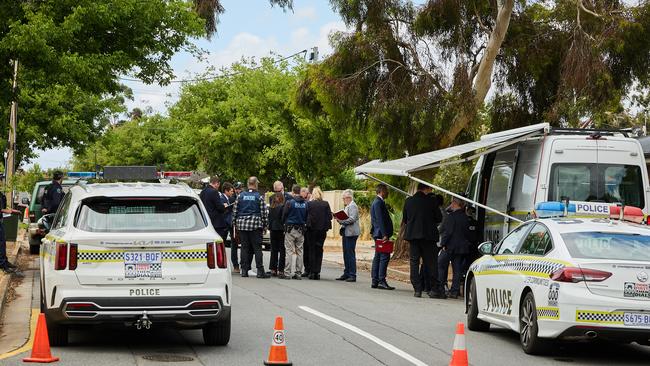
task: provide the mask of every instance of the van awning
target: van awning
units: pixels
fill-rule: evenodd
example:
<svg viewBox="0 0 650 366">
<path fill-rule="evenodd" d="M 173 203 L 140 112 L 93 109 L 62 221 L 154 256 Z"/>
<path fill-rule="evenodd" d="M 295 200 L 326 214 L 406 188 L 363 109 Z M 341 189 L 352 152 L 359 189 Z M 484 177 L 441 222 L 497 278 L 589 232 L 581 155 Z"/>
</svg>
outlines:
<svg viewBox="0 0 650 366">
<path fill-rule="evenodd" d="M 492 134 L 485 135 L 478 141 L 412 156 L 394 160 L 386 161 L 374 160 L 364 164 L 355 168 L 355 173 L 360 174 L 380 174 L 398 176 L 410 176 L 410 173 L 433 168 L 443 165 L 447 165 L 446 161 L 455 158 L 460 158 L 465 155 L 482 149 L 486 149 L 480 153 L 460 159 L 454 162 L 462 162 L 471 160 L 491 151 L 513 144 L 530 137 L 539 136 L 549 130 L 549 123 L 542 123 Z"/>
</svg>

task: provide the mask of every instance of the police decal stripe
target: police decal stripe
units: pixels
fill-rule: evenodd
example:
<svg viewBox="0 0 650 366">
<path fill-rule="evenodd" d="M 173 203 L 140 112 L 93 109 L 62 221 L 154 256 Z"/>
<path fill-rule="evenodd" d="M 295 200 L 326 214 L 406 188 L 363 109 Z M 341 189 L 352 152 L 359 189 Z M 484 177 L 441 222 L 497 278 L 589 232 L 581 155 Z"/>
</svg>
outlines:
<svg viewBox="0 0 650 366">
<path fill-rule="evenodd" d="M 86 263 L 91 262 L 120 262 L 124 261 L 124 255 L 125 251 L 113 251 L 91 250 L 80 250 L 78 254 L 78 261 Z M 188 249 L 190 250 L 170 250 L 162 251 L 162 260 L 168 262 L 181 262 L 204 261 L 207 259 L 207 254 L 206 250 Z"/>
<path fill-rule="evenodd" d="M 560 316 L 559 315 L 559 308 L 555 307 L 537 307 L 537 315 L 538 319 L 557 320 L 559 320 Z"/>
<path fill-rule="evenodd" d="M 624 312 L 620 311 L 609 312 L 605 311 L 583 310 L 576 310 L 576 322 L 596 323 L 619 324 L 624 324 Z"/>
</svg>

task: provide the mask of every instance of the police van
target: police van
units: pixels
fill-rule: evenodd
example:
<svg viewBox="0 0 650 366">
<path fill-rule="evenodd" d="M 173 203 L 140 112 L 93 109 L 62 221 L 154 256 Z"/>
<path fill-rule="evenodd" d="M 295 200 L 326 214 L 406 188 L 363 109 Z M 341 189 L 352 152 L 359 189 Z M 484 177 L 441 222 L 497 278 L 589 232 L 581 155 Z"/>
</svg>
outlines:
<svg viewBox="0 0 650 366">
<path fill-rule="evenodd" d="M 650 189 L 642 148 L 637 140 L 626 136 L 625 132 L 545 128 L 543 132 L 490 152 L 480 157 L 476 164 L 468 186 L 467 194 L 470 199 L 524 221 L 530 218 L 536 204 L 546 201 L 570 201 L 576 205 L 576 214 L 587 217 L 609 215 L 609 202 L 642 208 L 647 214 Z M 521 223 L 511 218 L 478 208 L 479 222 L 484 222 L 484 239 L 497 242 Z M 482 136 L 481 141 L 487 141 L 498 138 L 501 133 Z"/>
<path fill-rule="evenodd" d="M 230 340 L 231 317 L 230 313 L 232 284 L 224 243 L 210 223 L 207 213 L 198 196 L 185 184 L 133 183 L 104 183 L 73 186 L 66 195 L 40 248 L 40 296 L 41 310 L 45 315 L 51 344 L 60 346 L 68 343 L 68 328 L 104 324 L 132 326 L 141 329 L 165 325 L 193 329 L 202 329 L 205 343 L 209 345 L 226 345 Z"/>
</svg>

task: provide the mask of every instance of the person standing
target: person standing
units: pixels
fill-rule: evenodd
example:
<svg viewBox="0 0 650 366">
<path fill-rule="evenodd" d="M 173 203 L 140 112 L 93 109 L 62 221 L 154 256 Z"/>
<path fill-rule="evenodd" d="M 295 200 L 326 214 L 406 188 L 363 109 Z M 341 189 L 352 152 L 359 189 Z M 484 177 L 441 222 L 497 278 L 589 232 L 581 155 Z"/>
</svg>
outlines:
<svg viewBox="0 0 650 366">
<path fill-rule="evenodd" d="M 231 256 L 231 260 L 233 265 L 233 273 L 240 273 L 237 251 L 237 245 L 234 240 L 233 221 L 233 205 L 236 199 L 233 185 L 229 182 L 225 182 L 222 187 L 224 202 L 226 206 L 225 215 L 225 219 L 230 239 Z"/>
<path fill-rule="evenodd" d="M 451 263 L 453 272 L 452 279 L 452 284 L 449 293 L 449 297 L 455 299 L 460 295 L 460 280 L 462 275 L 464 260 L 469 253 L 470 243 L 468 239 L 470 226 L 469 219 L 465 211 L 465 207 L 464 203 L 461 199 L 454 197 L 450 206 L 450 211 L 444 223 L 443 234 L 441 240 L 441 247 L 439 262 L 439 270 L 438 277 L 441 288 L 447 281 L 449 264 Z"/>
<path fill-rule="evenodd" d="M 9 262 L 7 255 L 6 240 L 4 224 L 3 217 L 0 213 L 0 270 L 8 274 L 15 274 L 20 277 L 24 276 L 18 270 L 16 265 Z M 6 197 L 4 193 L 0 192 L 0 212 L 3 214 L 19 214 L 21 213 L 17 210 L 7 208 L 7 202 Z M 4 174 L 0 173 L 0 180 L 4 180 Z"/>
<path fill-rule="evenodd" d="M 201 192 L 199 196 L 205 207 L 213 227 L 215 230 L 224 241 L 227 239 L 228 231 L 228 227 L 226 219 L 227 197 L 219 191 L 220 185 L 220 178 L 216 176 L 210 176 L 209 183 Z"/>
<path fill-rule="evenodd" d="M 428 293 L 438 285 L 431 282 L 432 277 L 425 267 L 424 262 L 420 266 L 420 270 L 419 272 L 421 280 L 423 284 L 423 291 Z M 444 205 L 444 198 L 439 194 L 435 194 L 431 192 L 427 195 L 435 200 L 436 209 L 440 211 L 442 217 L 441 221 L 444 222 L 444 218 L 446 214 L 445 210 L 441 207 Z M 440 223 L 434 227 L 434 252 L 438 253 L 440 249 L 440 235 L 441 223 Z"/>
<path fill-rule="evenodd" d="M 442 218 L 439 209 L 437 209 L 434 199 L 427 195 L 433 190 L 425 184 L 419 183 L 415 194 L 407 199 L 404 206 L 402 223 L 405 227 L 404 240 L 409 241 L 410 253 L 410 278 L 414 291 L 414 297 L 422 297 L 423 283 L 419 275 L 419 270 L 420 260 L 422 260 L 424 266 L 424 270 L 428 273 L 432 284 L 436 284 L 437 270 L 437 250 L 434 249 L 435 245 L 435 228 Z M 429 293 L 429 297 L 434 298 L 444 298 L 439 290 L 434 288 Z"/>
<path fill-rule="evenodd" d="M 370 212 L 371 216 L 371 235 L 374 240 L 378 240 L 389 241 L 393 233 L 393 223 L 385 203 L 385 199 L 389 196 L 388 186 L 379 183 L 376 188 L 377 195 L 372 204 Z M 394 290 L 395 288 L 389 285 L 386 280 L 387 269 L 390 258 L 390 253 L 381 253 L 376 251 L 372 263 L 372 268 L 371 272 L 372 280 L 371 287 L 386 290 Z"/>
<path fill-rule="evenodd" d="M 285 227 L 285 239 L 284 243 L 286 252 L 285 257 L 285 265 L 283 278 L 301 280 L 301 276 L 303 264 L 303 255 L 304 235 L 306 228 L 307 210 L 307 203 L 301 195 L 301 187 L 295 184 L 292 188 L 293 199 L 286 203 L 283 210 L 283 220 Z M 294 272 L 293 276 L 291 275 L 292 265 L 294 268 Z"/>
<path fill-rule="evenodd" d="M 257 271 L 257 278 L 268 278 L 271 276 L 265 273 L 263 262 L 263 256 L 261 244 L 262 233 L 268 226 L 268 208 L 262 196 L 258 191 L 258 179 L 253 176 L 248 179 L 247 184 L 248 190 L 240 193 L 235 202 L 233 209 L 233 215 L 235 219 L 235 224 L 239 235 L 242 248 L 241 261 L 241 276 L 247 278 L 254 254 Z"/>
<path fill-rule="evenodd" d="M 64 197 L 65 193 L 61 184 L 63 179 L 63 173 L 60 171 L 55 171 L 53 175 L 53 179 L 50 185 L 48 185 L 45 189 L 42 201 L 43 201 L 41 210 L 43 214 L 54 214 L 57 212 L 58 208 Z"/>
<path fill-rule="evenodd" d="M 271 202 L 269 212 L 269 223 L 271 247 L 270 260 L 269 268 L 272 276 L 282 275 L 284 272 L 286 255 L 284 241 L 284 227 L 282 217 L 285 202 L 285 198 L 283 192 L 276 192 L 271 197 Z"/>
<path fill-rule="evenodd" d="M 344 262 L 344 273 L 336 280 L 350 282 L 356 282 L 356 251 L 355 253 L 357 239 L 360 234 L 359 215 L 358 207 L 353 199 L 353 192 L 350 188 L 343 192 L 342 197 L 345 206 L 344 211 L 348 217 L 347 219 L 343 220 L 336 219 L 341 226 L 340 233 L 342 237 L 342 242 Z"/>
<path fill-rule="evenodd" d="M 323 200 L 323 192 L 317 185 L 312 192 L 312 200 L 308 202 L 307 230 L 311 248 L 310 249 L 309 267 L 311 271 L 308 278 L 312 280 L 320 280 L 320 275 L 322 264 L 323 252 L 323 248 L 327 233 L 332 228 L 332 214 L 330 206 L 328 202 Z"/>
<path fill-rule="evenodd" d="M 311 233 L 306 226 L 304 233 L 303 256 L 303 271 L 301 275 L 303 277 L 308 277 L 311 273 L 311 261 L 310 263 L 311 255 L 311 251 L 313 246 L 313 242 L 310 235 Z M 301 190 L 300 195 L 306 203 L 311 201 L 311 194 L 308 187 L 302 187 Z"/>
<path fill-rule="evenodd" d="M 287 202 L 294 198 L 293 197 L 290 193 L 284 191 L 284 184 L 280 181 L 278 180 L 273 183 L 273 189 L 274 193 L 280 193 L 284 196 L 284 201 Z M 273 201 L 273 196 L 269 196 L 269 204 L 270 206 L 272 199 Z"/>
</svg>

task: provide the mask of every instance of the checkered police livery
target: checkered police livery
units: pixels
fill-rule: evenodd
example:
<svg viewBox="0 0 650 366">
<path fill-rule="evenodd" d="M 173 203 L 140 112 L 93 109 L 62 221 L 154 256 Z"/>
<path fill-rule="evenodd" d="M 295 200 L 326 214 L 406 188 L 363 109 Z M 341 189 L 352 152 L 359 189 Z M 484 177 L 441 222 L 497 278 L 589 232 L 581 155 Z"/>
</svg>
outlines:
<svg viewBox="0 0 650 366">
<path fill-rule="evenodd" d="M 496 263 L 478 263 L 473 267 L 473 271 L 479 275 L 483 272 L 501 271 L 514 272 L 519 272 L 530 275 L 536 276 L 545 277 L 561 268 L 565 267 L 565 263 L 551 259 L 533 256 L 529 257 L 517 256 L 495 256 Z"/>
<path fill-rule="evenodd" d="M 619 324 L 624 324 L 624 312 L 605 312 L 601 311 L 581 310 L 576 310 L 576 322 L 600 323 Z"/>
<path fill-rule="evenodd" d="M 539 319 L 559 320 L 560 316 L 559 315 L 559 308 L 547 307 L 538 307 L 537 310 L 537 315 Z"/>
<path fill-rule="evenodd" d="M 120 262 L 124 260 L 124 251 L 80 251 L 78 255 L 78 260 L 80 263 L 85 262 Z M 207 252 L 204 250 L 170 250 L 166 251 L 162 251 L 162 261 L 205 261 L 207 257 Z"/>
</svg>

